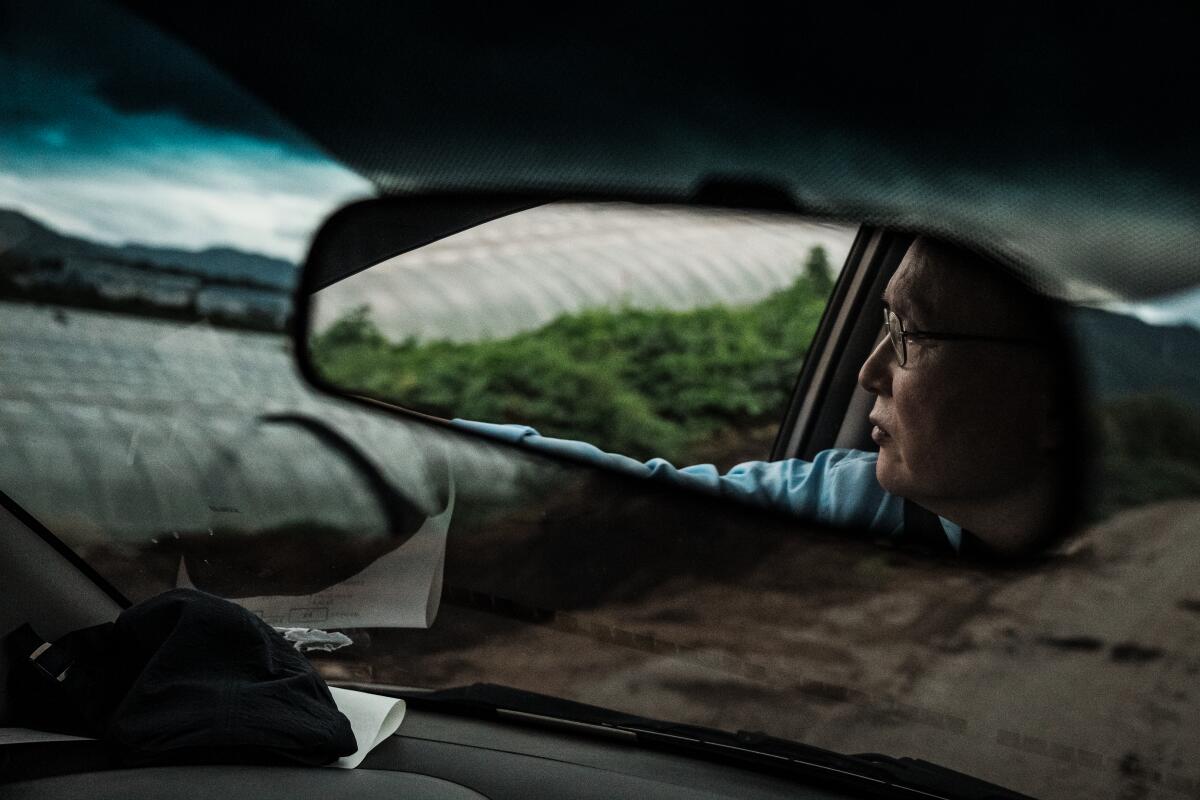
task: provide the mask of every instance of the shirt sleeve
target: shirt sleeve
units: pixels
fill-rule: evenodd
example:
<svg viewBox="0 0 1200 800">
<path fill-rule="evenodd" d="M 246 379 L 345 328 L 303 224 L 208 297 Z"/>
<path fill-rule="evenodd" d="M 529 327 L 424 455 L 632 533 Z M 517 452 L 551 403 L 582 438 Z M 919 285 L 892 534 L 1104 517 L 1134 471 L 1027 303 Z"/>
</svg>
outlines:
<svg viewBox="0 0 1200 800">
<path fill-rule="evenodd" d="M 903 525 L 903 500 L 884 491 L 875 478 L 876 453 L 844 449 L 820 451 L 812 461 L 790 459 L 774 462 L 753 461 L 739 464 L 722 475 L 712 463 L 679 468 L 658 457 L 644 462 L 629 457 L 604 451 L 588 443 L 542 436 L 529 426 L 494 424 L 455 419 L 454 425 L 512 443 L 520 443 L 543 452 L 566 456 L 631 474 L 738 499 L 761 507 L 784 511 L 831 525 L 867 528 L 877 535 L 892 537 L 899 534 Z"/>
</svg>

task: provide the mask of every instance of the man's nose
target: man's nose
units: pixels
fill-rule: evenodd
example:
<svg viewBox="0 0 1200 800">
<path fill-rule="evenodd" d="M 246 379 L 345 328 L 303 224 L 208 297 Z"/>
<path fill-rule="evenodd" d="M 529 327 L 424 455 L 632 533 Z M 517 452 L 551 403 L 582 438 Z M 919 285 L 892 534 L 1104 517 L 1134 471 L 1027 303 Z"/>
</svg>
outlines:
<svg viewBox="0 0 1200 800">
<path fill-rule="evenodd" d="M 890 395 L 891 367 L 894 357 L 894 350 L 888 338 L 885 334 L 877 344 L 862 366 L 858 376 L 859 384 L 868 391 L 877 395 Z"/>
</svg>

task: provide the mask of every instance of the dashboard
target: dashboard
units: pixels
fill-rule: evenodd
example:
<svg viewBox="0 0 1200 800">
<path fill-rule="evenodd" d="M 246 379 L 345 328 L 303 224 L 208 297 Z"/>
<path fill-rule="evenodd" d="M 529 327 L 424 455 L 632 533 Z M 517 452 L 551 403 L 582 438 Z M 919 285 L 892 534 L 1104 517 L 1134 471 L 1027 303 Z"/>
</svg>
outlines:
<svg viewBox="0 0 1200 800">
<path fill-rule="evenodd" d="M 805 786 L 784 778 L 641 747 L 630 741 L 573 732 L 568 722 L 559 730 L 434 713 L 410 708 L 399 731 L 376 748 L 356 770 L 282 766 L 222 765 L 170 766 L 96 771 L 76 743 L 57 743 L 0 747 L 0 770 L 19 771 L 30 777 L 4 785 L 0 793 L 8 800 L 63 797 L 126 800 L 161 797 L 284 800 L 309 797 L 400 798 L 407 800 L 516 800 L 520 798 L 646 798 L 652 800 L 681 798 L 831 798 L 847 796 Z"/>
</svg>

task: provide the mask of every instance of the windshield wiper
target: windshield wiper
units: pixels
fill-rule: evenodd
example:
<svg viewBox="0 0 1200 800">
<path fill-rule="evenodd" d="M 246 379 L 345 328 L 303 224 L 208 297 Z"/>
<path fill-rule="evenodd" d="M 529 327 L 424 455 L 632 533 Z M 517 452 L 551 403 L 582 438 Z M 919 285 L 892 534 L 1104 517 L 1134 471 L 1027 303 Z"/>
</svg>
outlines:
<svg viewBox="0 0 1200 800">
<path fill-rule="evenodd" d="M 441 690 L 398 689 L 364 685 L 347 687 L 402 697 L 414 707 L 476 717 L 558 725 L 609 733 L 636 740 L 639 744 L 738 763 L 820 783 L 853 788 L 869 796 L 887 797 L 944 798 L 948 800 L 1032 800 L 1027 796 L 923 760 L 870 753 L 849 755 L 748 730 L 735 732 L 653 719 L 519 689 L 493 684 L 481 683 Z"/>
</svg>

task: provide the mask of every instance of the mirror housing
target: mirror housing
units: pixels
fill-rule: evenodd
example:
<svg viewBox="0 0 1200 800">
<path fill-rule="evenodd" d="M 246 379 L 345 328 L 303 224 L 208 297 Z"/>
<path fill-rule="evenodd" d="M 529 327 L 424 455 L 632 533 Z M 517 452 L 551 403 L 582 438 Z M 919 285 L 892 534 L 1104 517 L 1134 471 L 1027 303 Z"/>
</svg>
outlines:
<svg viewBox="0 0 1200 800">
<path fill-rule="evenodd" d="M 312 381 L 325 390 L 399 405 L 402 413 L 433 418 L 444 424 L 455 417 L 481 422 L 534 425 L 543 437 L 554 437 L 598 446 L 601 451 L 631 455 L 639 461 L 660 457 L 681 466 L 705 463 L 715 464 L 719 473 L 747 460 L 768 459 L 766 447 L 761 453 L 725 463 L 696 449 L 679 451 L 687 455 L 653 444 L 668 440 L 652 438 L 619 440 L 589 435 L 590 431 L 539 421 L 526 404 L 518 403 L 496 410 L 497 406 L 483 405 L 492 411 L 469 413 L 452 404 L 421 405 L 419 392 L 411 398 L 379 389 L 387 383 L 337 382 L 318 364 L 322 330 L 313 322 L 322 292 L 372 266 L 398 265 L 404 255 L 491 223 L 504 223 L 512 215 L 541 213 L 540 207 L 612 207 L 637 201 L 637 207 L 652 215 L 703 214 L 748 215 L 745 207 L 732 207 L 727 200 L 739 191 L 721 186 L 690 204 L 680 204 L 676 198 L 615 196 L 595 193 L 567 198 L 521 193 L 440 193 L 379 199 L 356 204 L 336 213 L 318 234 L 302 273 L 298 303 L 296 352 L 300 355 L 302 372 Z M 815 341 L 823 360 L 860 364 L 866 361 L 867 352 L 851 353 L 835 341 L 867 342 L 872 348 L 879 340 L 878 315 L 865 313 L 875 298 L 866 296 L 872 286 L 877 294 L 908 248 L 904 243 L 871 256 L 861 234 L 857 249 L 848 260 L 855 271 L 852 291 L 843 284 L 833 295 L 836 314 L 822 314 L 825 294 L 807 335 Z M 1062 459 L 1055 491 L 1058 511 L 1047 516 L 1052 533 L 1036 537 L 1042 544 L 1061 539 L 1072 527 L 1082 505 L 1079 475 L 1085 473 L 1074 456 L 1084 453 L 1086 417 L 1083 413 L 1073 349 L 1064 331 L 1054 329 L 1053 357 L 1061 367 L 1056 387 L 1063 452 L 1071 455 Z M 800 373 L 799 387 L 788 397 L 816 398 L 808 405 L 819 408 L 822 398 L 831 397 L 829 384 L 835 371 L 826 364 L 825 372 L 817 375 L 817 367 L 807 362 L 801 375 L 797 359 L 784 383 L 790 388 Z M 424 347 L 423 339 L 412 332 L 385 337 L 365 317 L 350 321 L 377 339 L 378 353 L 411 351 Z M 559 396 L 553 404 L 568 416 L 594 401 L 600 392 L 597 374 L 578 376 L 581 393 L 573 400 Z M 743 200 L 754 207 L 750 215 L 768 209 L 778 219 L 796 224 L 795 207 L 787 208 L 788 215 L 778 213 L 786 204 L 767 190 L 756 194 L 743 189 Z M 422 362 L 430 369 L 441 369 L 446 365 L 476 363 L 469 361 L 454 362 L 455 344 L 446 339 L 441 355 Z M 720 389 L 729 383 L 728 376 L 715 371 L 700 377 Z M 872 426 L 863 424 L 856 449 L 874 449 L 868 437 Z M 843 410 L 844 415 L 870 408 L 870 396 Z M 616 406 L 599 406 L 598 414 L 608 420 L 616 416 Z M 794 304 L 813 294 L 810 282 L 802 294 L 789 297 L 786 302 Z M 769 415 L 776 431 L 786 414 L 776 408 Z M 579 366 L 588 360 L 575 352 L 565 356 L 572 366 Z M 457 373 L 464 381 L 481 377 L 463 366 Z M 422 381 L 422 374 L 413 373 L 401 383 L 412 387 Z M 721 339 L 708 339 L 708 353 L 721 349 Z M 838 327 L 848 330 L 860 329 L 866 334 L 847 338 Z M 806 338 L 800 346 L 789 345 L 799 357 L 809 346 Z M 471 289 L 469 282 L 452 284 L 452 289 Z M 997 269 L 1012 278 L 1012 271 L 997 263 Z M 788 417 L 785 428 L 804 421 Z M 502 273 L 507 266 L 498 259 L 496 269 Z M 459 387 L 459 391 L 474 391 L 476 398 L 482 390 Z M 786 440 L 788 431 L 781 431 L 777 442 Z M 839 368 L 842 382 L 850 370 Z M 798 453 L 784 453 L 782 459 L 794 458 Z M 820 445 L 823 449 L 834 446 L 831 440 Z M 620 321 L 607 320 L 605 324 L 620 326 Z M 781 320 L 789 319 L 786 309 L 801 305 L 787 306 Z M 489 356 L 494 364 L 498 346 Z M 376 377 L 388 369 L 381 364 Z M 979 256 L 980 262 L 993 262 L 985 256 Z M 832 279 L 823 291 L 833 290 Z M 911 242 L 913 237 L 901 237 L 900 241 Z M 531 320 L 520 320 L 528 329 Z M 549 326 L 547 320 L 532 323 Z M 1024 285 L 1019 278 L 1009 283 Z M 474 239 L 464 246 L 477 246 Z M 853 390 L 862 394 L 866 386 Z M 504 336 L 516 336 L 510 330 Z"/>
</svg>

